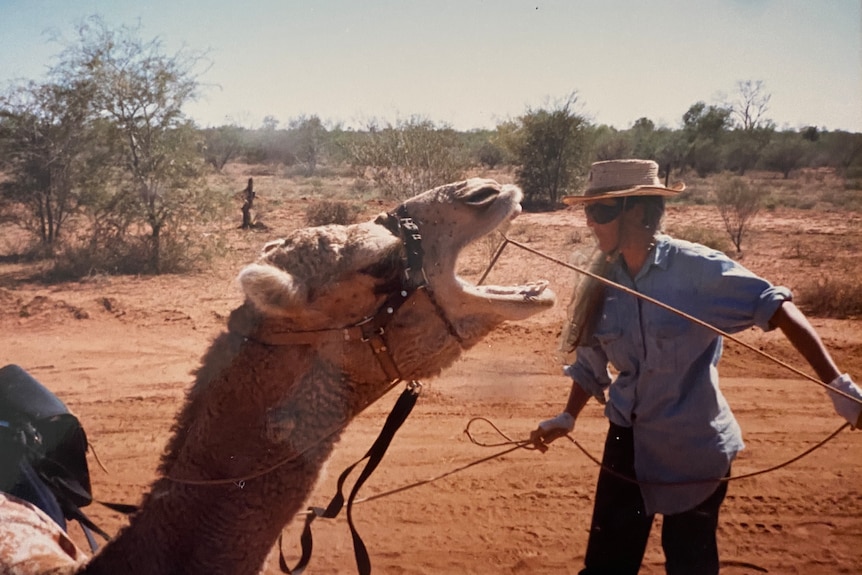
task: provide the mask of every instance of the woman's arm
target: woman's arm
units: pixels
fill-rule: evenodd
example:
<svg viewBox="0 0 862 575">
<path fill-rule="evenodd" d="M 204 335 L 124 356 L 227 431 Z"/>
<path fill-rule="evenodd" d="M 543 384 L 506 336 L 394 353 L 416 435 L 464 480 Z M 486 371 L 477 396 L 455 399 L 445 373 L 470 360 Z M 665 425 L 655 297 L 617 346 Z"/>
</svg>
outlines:
<svg viewBox="0 0 862 575">
<path fill-rule="evenodd" d="M 791 301 L 785 301 L 774 314 L 769 324 L 779 328 L 793 345 L 813 368 L 819 378 L 830 387 L 843 392 L 847 396 L 832 392 L 829 394 L 837 413 L 843 417 L 856 428 L 862 427 L 862 391 L 847 374 L 841 373 L 816 331 L 801 311 Z"/>
<path fill-rule="evenodd" d="M 588 392 L 583 389 L 577 382 L 573 380 L 569 397 L 564 411 L 576 419 L 583 408 L 591 396 Z"/>
<path fill-rule="evenodd" d="M 805 359 L 814 370 L 818 377 L 825 383 L 831 382 L 842 374 L 814 328 L 803 313 L 790 301 L 784 301 L 769 321 L 771 325 L 780 329 L 794 347 Z"/>
</svg>

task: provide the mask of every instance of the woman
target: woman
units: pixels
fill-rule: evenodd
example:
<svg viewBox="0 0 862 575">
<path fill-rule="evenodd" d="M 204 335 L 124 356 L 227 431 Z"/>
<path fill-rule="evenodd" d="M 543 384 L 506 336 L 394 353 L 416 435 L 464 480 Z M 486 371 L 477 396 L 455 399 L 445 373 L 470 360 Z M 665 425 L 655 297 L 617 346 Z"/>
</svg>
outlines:
<svg viewBox="0 0 862 575">
<path fill-rule="evenodd" d="M 638 573 L 655 513 L 663 514 L 662 541 L 668 575 L 717 574 L 719 566 L 716 536 L 719 508 L 724 500 L 731 463 L 743 446 L 740 429 L 718 386 L 717 366 L 722 350 L 722 338 L 711 330 L 631 294 L 608 286 L 579 327 L 576 361 L 563 370 L 574 380 L 567 405 L 560 415 L 542 422 L 530 437 L 539 446 L 573 430 L 575 420 L 591 396 L 603 403 L 610 423 L 596 493 L 583 575 Z M 821 381 L 862 400 L 862 391 L 846 374 L 842 375 L 807 319 L 792 302 L 790 290 L 772 285 L 719 252 L 659 233 L 665 198 L 678 194 L 685 186 L 665 187 L 659 179 L 657 163 L 643 160 L 618 160 L 593 163 L 585 195 L 564 197 L 564 203 L 584 206 L 588 225 L 595 235 L 598 247 L 608 260 L 606 278 L 697 318 L 725 332 L 735 333 L 755 325 L 764 330 L 779 328 L 813 368 Z M 862 403 L 830 392 L 836 411 L 854 426 L 862 425 Z M 608 369 L 609 363 L 618 372 L 614 378 Z"/>
</svg>

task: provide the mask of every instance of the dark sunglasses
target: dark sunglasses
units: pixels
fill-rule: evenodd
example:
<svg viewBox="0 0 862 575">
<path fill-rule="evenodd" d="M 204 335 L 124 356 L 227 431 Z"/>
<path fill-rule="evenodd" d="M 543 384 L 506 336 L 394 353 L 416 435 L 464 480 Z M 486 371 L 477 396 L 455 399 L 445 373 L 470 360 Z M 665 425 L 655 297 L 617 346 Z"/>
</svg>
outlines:
<svg viewBox="0 0 862 575">
<path fill-rule="evenodd" d="M 592 202 L 585 204 L 584 211 L 588 218 L 598 224 L 606 224 L 611 222 L 617 218 L 623 212 L 623 202 L 618 198 L 613 205 L 604 204 L 597 202 Z"/>
</svg>

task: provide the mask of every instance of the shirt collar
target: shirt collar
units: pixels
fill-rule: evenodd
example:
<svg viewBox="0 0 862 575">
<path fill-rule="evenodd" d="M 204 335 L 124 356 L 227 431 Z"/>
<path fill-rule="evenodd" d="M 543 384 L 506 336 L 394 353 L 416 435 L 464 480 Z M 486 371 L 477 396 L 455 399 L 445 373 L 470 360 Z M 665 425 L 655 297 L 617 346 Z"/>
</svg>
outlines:
<svg viewBox="0 0 862 575">
<path fill-rule="evenodd" d="M 670 246 L 671 237 L 663 234 L 657 234 L 655 238 L 655 245 L 651 248 L 646 260 L 634 280 L 636 282 L 647 275 L 654 266 L 665 272 L 670 264 Z M 623 264 L 618 259 L 617 264 L 623 270 Z"/>
<path fill-rule="evenodd" d="M 664 234 L 657 234 L 655 238 L 655 244 L 652 248 L 645 263 L 637 275 L 635 281 L 647 275 L 652 267 L 657 267 L 662 270 L 667 270 L 670 263 L 671 237 Z M 630 277 L 623 271 L 624 267 L 621 261 L 622 257 L 618 256 L 615 264 L 620 270 L 624 277 Z"/>
<path fill-rule="evenodd" d="M 657 234 L 656 239 L 655 246 L 653 250 L 653 255 L 650 263 L 664 270 L 668 268 L 670 258 L 671 238 L 664 234 Z"/>
</svg>

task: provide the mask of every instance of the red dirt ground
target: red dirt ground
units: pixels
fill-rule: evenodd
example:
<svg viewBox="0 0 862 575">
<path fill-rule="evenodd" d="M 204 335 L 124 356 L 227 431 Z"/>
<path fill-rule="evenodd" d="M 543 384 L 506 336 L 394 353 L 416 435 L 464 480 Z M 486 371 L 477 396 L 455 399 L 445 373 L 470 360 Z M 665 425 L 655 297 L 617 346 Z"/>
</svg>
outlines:
<svg viewBox="0 0 862 575">
<path fill-rule="evenodd" d="M 232 280 L 242 264 L 253 260 L 263 244 L 300 225 L 299 209 L 268 213 L 266 232 L 226 231 L 231 255 L 212 272 L 186 276 L 138 277 L 96 277 L 86 282 L 45 286 L 26 279 L 30 270 L 24 265 L 0 264 L 0 365 L 18 363 L 58 394 L 81 420 L 106 471 L 89 455 L 94 491 L 99 500 L 137 502 L 150 485 L 172 421 L 192 380 L 190 373 L 229 313 L 242 299 Z M 354 517 L 370 553 L 375 572 L 391 574 L 538 573 L 576 573 L 584 555 L 597 467 L 570 442 L 560 439 L 547 453 L 520 450 L 396 494 L 356 505 Z M 561 298 L 555 310 L 517 325 L 505 325 L 436 380 L 429 381 L 414 411 L 361 495 L 366 497 L 433 478 L 500 451 L 471 444 L 463 430 L 472 417 L 487 417 L 513 438 L 524 438 L 538 421 L 560 412 L 569 391 L 555 352 L 565 305 L 576 273 L 509 246 L 489 278 L 489 283 L 512 283 L 544 277 Z M 719 539 L 725 574 L 854 574 L 862 572 L 862 431 L 846 431 L 806 458 L 770 473 L 732 482 L 720 522 Z M 747 447 L 733 468 L 741 475 L 783 463 L 822 439 L 841 425 L 822 389 L 730 341 L 722 366 L 722 386 L 743 428 Z M 779 210 L 758 216 L 743 263 L 776 282 L 794 288 L 825 270 L 854 269 L 862 234 L 862 218 L 855 214 Z M 562 259 L 592 242 L 579 214 L 565 211 L 548 214 L 522 214 L 507 232 L 512 238 Z M 342 468 L 365 454 L 397 394 L 393 391 L 355 420 L 345 433 L 310 504 L 326 505 Z M 307 573 L 355 573 L 350 535 L 343 516 L 315 524 L 315 554 Z M 862 380 L 862 321 L 812 319 L 843 370 Z M 589 452 L 599 456 L 606 427 L 599 405 L 588 405 L 573 434 Z M 743 332 L 743 340 L 810 372 L 777 333 Z M 667 226 L 696 225 L 719 229 L 714 207 L 670 207 Z M 492 246 L 488 241 L 461 257 L 462 276 L 476 280 L 486 266 Z M 655 527 L 641 573 L 663 574 L 663 558 Z M 95 504 L 90 515 L 111 533 L 123 526 L 124 518 Z M 298 558 L 299 520 L 285 531 L 286 551 L 290 560 Z M 488 443 L 498 440 L 486 425 L 475 428 Z M 279 573 L 275 551 L 267 562 L 265 574 Z M 72 531 L 82 548 L 86 545 L 76 526 Z"/>
</svg>

